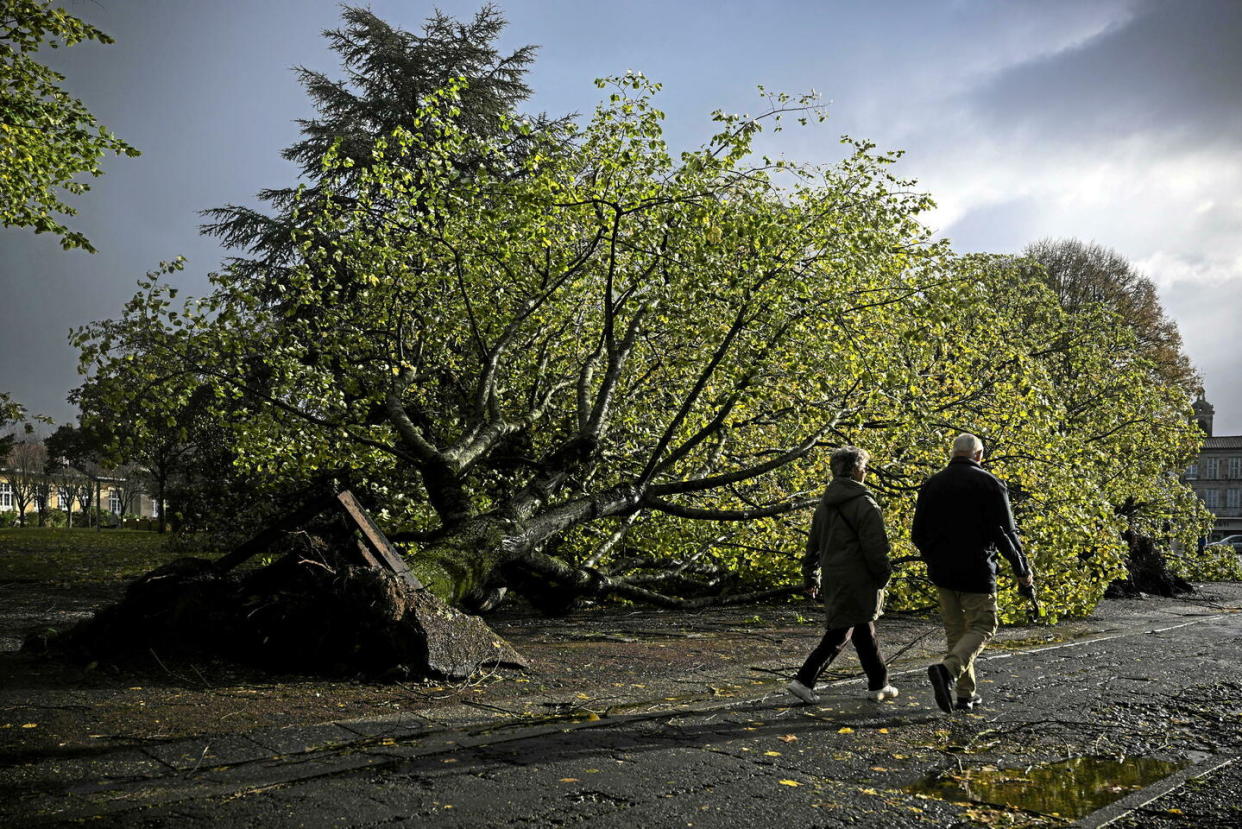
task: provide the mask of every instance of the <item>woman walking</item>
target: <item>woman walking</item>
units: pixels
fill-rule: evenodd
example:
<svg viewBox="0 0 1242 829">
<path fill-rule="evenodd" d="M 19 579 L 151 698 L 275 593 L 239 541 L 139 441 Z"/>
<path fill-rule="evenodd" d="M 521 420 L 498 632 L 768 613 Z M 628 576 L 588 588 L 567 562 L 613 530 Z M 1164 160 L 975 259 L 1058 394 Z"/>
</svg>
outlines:
<svg viewBox="0 0 1242 829">
<path fill-rule="evenodd" d="M 810 596 L 823 595 L 826 615 L 826 632 L 786 690 L 810 705 L 820 702 L 814 689 L 817 678 L 851 640 L 869 681 L 868 696 L 877 702 L 898 696 L 898 690 L 888 683 L 887 669 L 876 642 L 875 620 L 882 614 L 885 588 L 890 578 L 889 546 L 881 510 L 864 482 L 869 454 L 859 447 L 847 446 L 834 451 L 829 461 L 833 478 L 816 508 L 802 568 L 805 590 Z"/>
</svg>

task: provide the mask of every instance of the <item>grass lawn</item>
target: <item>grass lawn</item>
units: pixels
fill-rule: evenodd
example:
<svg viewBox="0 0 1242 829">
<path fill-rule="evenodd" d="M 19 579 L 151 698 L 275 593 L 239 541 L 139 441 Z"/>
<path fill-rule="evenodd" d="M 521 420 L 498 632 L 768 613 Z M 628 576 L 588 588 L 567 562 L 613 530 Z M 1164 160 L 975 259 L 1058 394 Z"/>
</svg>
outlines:
<svg viewBox="0 0 1242 829">
<path fill-rule="evenodd" d="M 168 536 L 141 530 L 109 529 L 98 531 L 86 528 L 0 528 L 0 582 L 35 582 L 66 587 L 127 581 L 169 561 L 189 554 L 183 551 L 171 552 L 165 549 Z"/>
</svg>

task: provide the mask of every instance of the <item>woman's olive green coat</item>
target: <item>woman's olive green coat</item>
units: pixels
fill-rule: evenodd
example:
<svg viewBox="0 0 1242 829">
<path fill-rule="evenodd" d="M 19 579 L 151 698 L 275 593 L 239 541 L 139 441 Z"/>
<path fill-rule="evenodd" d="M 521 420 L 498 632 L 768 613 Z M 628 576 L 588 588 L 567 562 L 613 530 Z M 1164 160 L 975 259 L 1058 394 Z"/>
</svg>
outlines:
<svg viewBox="0 0 1242 829">
<path fill-rule="evenodd" d="M 816 509 L 802 567 L 804 583 L 809 587 L 815 585 L 815 571 L 820 570 L 819 588 L 825 604 L 827 628 L 843 628 L 876 620 L 883 613 L 884 591 L 891 575 L 890 548 L 880 507 L 864 485 L 850 478 L 835 478 L 828 486 Z"/>
</svg>

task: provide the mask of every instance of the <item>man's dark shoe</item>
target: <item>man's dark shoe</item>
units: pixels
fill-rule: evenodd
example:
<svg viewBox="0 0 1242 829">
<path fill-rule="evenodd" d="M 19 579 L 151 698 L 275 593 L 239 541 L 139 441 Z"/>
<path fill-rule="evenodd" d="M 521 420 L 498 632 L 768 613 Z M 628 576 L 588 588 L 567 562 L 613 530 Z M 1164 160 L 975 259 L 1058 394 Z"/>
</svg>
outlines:
<svg viewBox="0 0 1242 829">
<path fill-rule="evenodd" d="M 968 712 L 982 706 L 983 699 L 979 694 L 974 694 L 970 697 L 957 697 L 954 706 L 955 710 Z"/>
<path fill-rule="evenodd" d="M 820 698 L 813 688 L 809 687 L 796 678 L 789 682 L 786 688 L 790 693 L 802 700 L 805 704 L 815 705 L 820 702 Z"/>
<path fill-rule="evenodd" d="M 952 678 L 947 668 L 941 663 L 936 663 L 928 668 L 928 675 L 933 689 L 936 702 L 939 708 L 946 713 L 953 713 L 953 700 L 950 688 Z"/>
</svg>

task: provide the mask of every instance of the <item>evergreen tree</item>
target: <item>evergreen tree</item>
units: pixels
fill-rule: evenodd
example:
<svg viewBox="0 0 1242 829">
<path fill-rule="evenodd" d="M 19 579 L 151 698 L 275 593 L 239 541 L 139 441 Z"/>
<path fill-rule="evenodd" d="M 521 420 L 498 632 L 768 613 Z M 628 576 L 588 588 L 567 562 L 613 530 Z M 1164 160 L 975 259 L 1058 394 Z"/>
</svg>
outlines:
<svg viewBox="0 0 1242 829">
<path fill-rule="evenodd" d="M 507 23 L 496 6 L 486 4 L 468 21 L 460 21 L 437 11 L 426 20 L 419 35 L 396 28 L 363 7 L 344 7 L 342 27 L 324 32 L 332 50 L 340 56 L 344 77 L 337 81 L 318 71 L 301 66 L 296 70 L 318 116 L 301 121 L 302 138 L 282 152 L 282 157 L 299 165 L 304 185 L 261 190 L 258 197 L 272 207 L 270 213 L 232 204 L 204 212 L 211 221 L 202 229 L 243 254 L 230 262 L 232 270 L 270 284 L 278 283 L 282 274 L 300 260 L 293 240 L 299 226 L 298 216 L 310 213 L 322 198 L 323 158 L 332 147 L 349 172 L 342 182 L 335 171 L 334 200 L 349 200 L 351 188 L 372 165 L 375 142 L 389 137 L 396 128 L 418 131 L 419 114 L 436 91 L 459 80 L 464 81 L 454 116 L 458 128 L 477 137 L 497 134 L 515 106 L 531 94 L 523 79 L 537 50 L 528 44 L 504 56 L 494 45 Z M 478 158 L 464 157 L 454 160 L 464 171 L 481 162 Z"/>
</svg>

